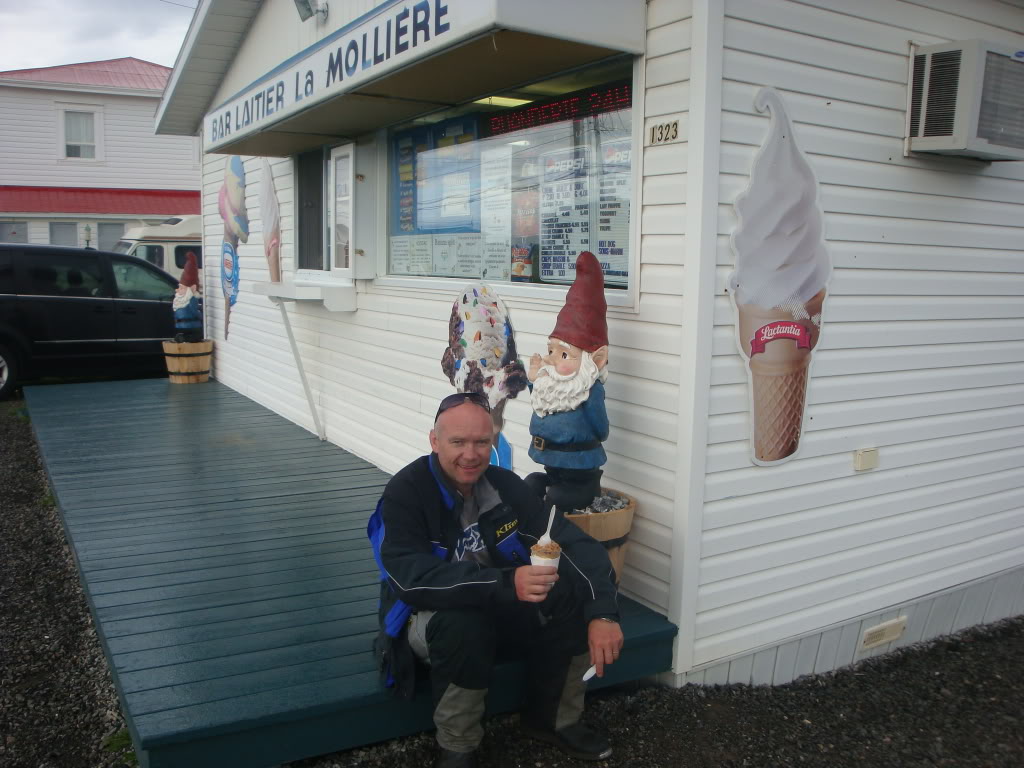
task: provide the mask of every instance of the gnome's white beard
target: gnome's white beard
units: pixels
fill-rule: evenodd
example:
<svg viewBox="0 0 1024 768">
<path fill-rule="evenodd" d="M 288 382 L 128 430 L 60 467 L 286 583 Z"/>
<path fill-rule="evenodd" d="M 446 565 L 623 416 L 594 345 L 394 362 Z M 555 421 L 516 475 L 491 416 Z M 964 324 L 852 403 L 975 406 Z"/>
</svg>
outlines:
<svg viewBox="0 0 1024 768">
<path fill-rule="evenodd" d="M 175 293 L 172 303 L 172 310 L 178 310 L 187 306 L 195 295 L 190 287 L 186 287 L 183 293 L 179 295 L 180 294 Z"/>
<path fill-rule="evenodd" d="M 549 365 L 542 366 L 534 383 L 531 399 L 531 404 L 536 414 L 542 418 L 552 413 L 573 411 L 588 399 L 593 384 L 599 379 L 603 381 L 607 378 L 606 369 L 599 369 L 589 352 L 583 351 L 579 370 L 575 374 L 564 375 L 558 374 L 555 368 Z"/>
</svg>

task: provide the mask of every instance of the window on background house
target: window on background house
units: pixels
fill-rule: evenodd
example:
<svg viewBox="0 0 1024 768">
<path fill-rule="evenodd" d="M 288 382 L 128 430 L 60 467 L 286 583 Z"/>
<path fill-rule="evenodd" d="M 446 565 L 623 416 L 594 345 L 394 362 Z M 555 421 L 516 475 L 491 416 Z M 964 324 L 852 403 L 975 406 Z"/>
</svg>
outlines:
<svg viewBox="0 0 1024 768">
<path fill-rule="evenodd" d="M 124 232 L 124 223 L 99 222 L 98 224 L 97 241 L 97 247 L 101 250 L 112 250 L 121 238 Z"/>
<path fill-rule="evenodd" d="M 389 275 L 486 279 L 490 282 L 572 283 L 575 275 L 575 259 L 581 251 L 591 250 L 602 264 L 607 288 L 626 288 L 629 280 L 633 162 L 632 58 L 621 58 L 420 118 L 399 126 L 389 133 L 388 268 Z"/>
<path fill-rule="evenodd" d="M 175 266 L 180 269 L 184 269 L 187 262 L 187 256 L 189 252 L 193 253 L 196 258 L 196 265 L 198 269 L 202 269 L 202 247 L 190 245 L 188 246 L 179 246 L 174 247 L 174 254 Z"/>
<path fill-rule="evenodd" d="M 27 229 L 28 221 L 5 221 L 0 223 L 0 242 L 13 243 L 28 243 Z"/>
<path fill-rule="evenodd" d="M 325 263 L 324 234 L 324 191 L 325 171 L 324 154 L 321 148 L 297 155 L 296 161 L 297 189 L 297 246 L 298 269 L 323 270 L 330 267 Z"/>
<path fill-rule="evenodd" d="M 49 222 L 49 242 L 54 245 L 69 246 L 78 246 L 78 226 L 77 222 Z"/>
<path fill-rule="evenodd" d="M 96 159 L 97 155 L 95 113 L 91 112 L 64 110 L 64 157 L 71 158 Z"/>
</svg>

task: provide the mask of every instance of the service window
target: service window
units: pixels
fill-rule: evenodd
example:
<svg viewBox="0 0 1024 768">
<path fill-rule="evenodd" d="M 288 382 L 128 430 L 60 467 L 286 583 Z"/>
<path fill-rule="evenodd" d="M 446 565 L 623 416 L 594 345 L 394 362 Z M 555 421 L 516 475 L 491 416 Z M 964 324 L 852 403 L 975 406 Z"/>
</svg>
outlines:
<svg viewBox="0 0 1024 768">
<path fill-rule="evenodd" d="M 187 255 L 190 251 L 196 256 L 197 268 L 202 269 L 202 250 L 201 246 L 175 246 L 174 252 L 175 260 L 175 266 L 180 269 L 184 269 L 187 262 Z"/>
<path fill-rule="evenodd" d="M 481 278 L 491 282 L 571 283 L 575 276 L 575 259 L 585 249 L 598 256 L 608 288 L 626 288 L 629 282 L 633 124 L 632 95 L 632 58 L 622 58 L 403 124 L 389 134 L 388 273 L 397 276 Z"/>
<path fill-rule="evenodd" d="M 354 173 L 353 143 L 331 149 L 329 188 L 331 192 L 328 204 L 328 215 L 329 229 L 328 240 L 330 244 L 331 268 L 335 270 L 349 270 L 351 266 L 351 256 L 350 251 L 353 238 L 352 228 Z"/>
<path fill-rule="evenodd" d="M 174 287 L 166 277 L 140 264 L 128 261 L 117 259 L 112 264 L 118 297 L 124 299 L 149 300 L 170 300 L 174 292 Z"/>
<path fill-rule="evenodd" d="M 142 244 L 135 250 L 134 255 L 160 268 L 164 268 L 164 249 L 162 245 L 148 244 Z"/>
<path fill-rule="evenodd" d="M 104 285 L 102 270 L 98 260 L 75 253 L 45 252 L 33 252 L 30 259 L 25 259 L 23 263 L 26 268 L 27 282 L 24 292 L 31 295 L 67 297 L 106 297 L 110 295 L 109 291 Z"/>
</svg>

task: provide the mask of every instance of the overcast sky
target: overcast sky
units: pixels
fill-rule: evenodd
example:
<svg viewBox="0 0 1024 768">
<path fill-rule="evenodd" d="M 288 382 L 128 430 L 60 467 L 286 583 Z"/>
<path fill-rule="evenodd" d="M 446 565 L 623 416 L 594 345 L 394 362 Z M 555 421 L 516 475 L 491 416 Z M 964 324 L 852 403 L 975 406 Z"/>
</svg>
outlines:
<svg viewBox="0 0 1024 768">
<path fill-rule="evenodd" d="M 0 0 L 0 71 L 51 66 L 125 57 L 133 57 L 168 66 L 173 66 L 198 0 L 173 0 L 173 4 L 164 0 Z"/>
</svg>

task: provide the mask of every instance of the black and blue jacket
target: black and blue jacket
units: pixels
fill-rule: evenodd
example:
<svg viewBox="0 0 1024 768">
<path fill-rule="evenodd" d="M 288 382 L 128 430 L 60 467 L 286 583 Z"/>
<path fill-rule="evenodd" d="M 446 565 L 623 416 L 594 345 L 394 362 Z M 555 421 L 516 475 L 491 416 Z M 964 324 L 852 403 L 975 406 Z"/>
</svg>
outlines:
<svg viewBox="0 0 1024 768">
<path fill-rule="evenodd" d="M 406 639 L 405 624 L 411 611 L 480 608 L 516 601 L 513 570 L 530 563 L 529 550 L 546 528 L 547 518 L 540 499 L 514 472 L 491 465 L 483 476 L 496 492 L 495 503 L 480 510 L 478 526 L 492 564 L 489 568 L 471 560 L 452 562 L 452 554 L 463 531 L 460 523 L 462 498 L 442 473 L 435 454 L 421 457 L 400 471 L 387 484 L 376 515 L 376 530 L 369 533 L 375 542 L 382 574 L 380 612 L 381 631 L 376 650 L 400 693 L 411 696 L 415 662 Z M 584 618 L 618 618 L 616 579 L 605 548 L 575 525 L 558 516 L 551 534 L 563 549 L 559 570 L 560 578 L 570 580 L 583 603 Z"/>
</svg>

